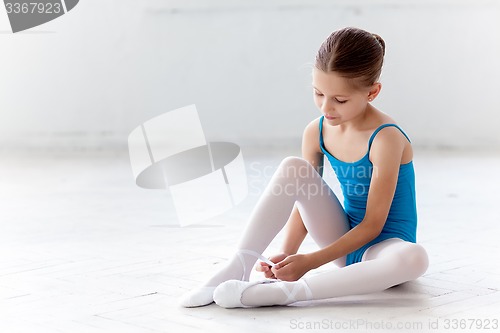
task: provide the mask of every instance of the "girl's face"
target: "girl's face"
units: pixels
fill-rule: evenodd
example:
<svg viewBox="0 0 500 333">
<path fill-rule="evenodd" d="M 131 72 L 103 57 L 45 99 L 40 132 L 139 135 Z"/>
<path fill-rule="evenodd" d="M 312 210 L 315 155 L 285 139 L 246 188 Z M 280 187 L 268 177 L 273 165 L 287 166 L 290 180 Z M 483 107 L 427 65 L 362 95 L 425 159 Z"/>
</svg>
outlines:
<svg viewBox="0 0 500 333">
<path fill-rule="evenodd" d="M 312 80 L 314 99 L 316 105 L 325 117 L 326 121 L 331 125 L 339 125 L 357 118 L 364 114 L 370 101 L 377 95 L 381 85 L 378 83 L 371 87 L 363 89 L 353 89 L 347 80 L 334 72 L 325 73 L 325 72 L 314 67 L 312 76 Z"/>
</svg>

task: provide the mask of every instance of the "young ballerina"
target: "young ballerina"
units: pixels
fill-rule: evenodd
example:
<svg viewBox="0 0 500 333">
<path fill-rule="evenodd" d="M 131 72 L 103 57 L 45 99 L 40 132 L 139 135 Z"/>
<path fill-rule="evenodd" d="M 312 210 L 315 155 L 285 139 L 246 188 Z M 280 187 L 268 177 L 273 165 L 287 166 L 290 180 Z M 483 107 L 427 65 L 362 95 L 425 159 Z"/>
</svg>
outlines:
<svg viewBox="0 0 500 333">
<path fill-rule="evenodd" d="M 412 146 L 408 137 L 392 118 L 370 104 L 382 90 L 379 81 L 386 45 L 381 37 L 363 30 L 349 27 L 333 32 L 323 43 L 317 53 L 312 75 L 315 103 L 323 115 L 309 123 L 303 132 L 302 157 L 287 157 L 282 161 L 252 212 L 237 251 L 224 267 L 201 287 L 183 295 L 179 303 L 185 307 L 195 307 L 215 303 L 225 308 L 285 305 L 298 301 L 315 300 L 375 292 L 418 278 L 428 269 L 428 258 L 425 249 L 416 242 L 417 219 Z M 324 156 L 326 156 L 337 176 L 344 196 L 344 208 L 322 177 Z M 285 237 L 281 253 L 266 259 L 261 255 L 273 239 L 286 224 Z M 296 253 L 308 232 L 319 246 L 319 250 L 305 254 Z M 262 261 L 255 268 L 266 276 L 263 280 L 248 282 L 250 271 L 259 257 Z M 338 266 L 326 271 L 303 276 L 308 272 L 332 261 Z"/>
</svg>

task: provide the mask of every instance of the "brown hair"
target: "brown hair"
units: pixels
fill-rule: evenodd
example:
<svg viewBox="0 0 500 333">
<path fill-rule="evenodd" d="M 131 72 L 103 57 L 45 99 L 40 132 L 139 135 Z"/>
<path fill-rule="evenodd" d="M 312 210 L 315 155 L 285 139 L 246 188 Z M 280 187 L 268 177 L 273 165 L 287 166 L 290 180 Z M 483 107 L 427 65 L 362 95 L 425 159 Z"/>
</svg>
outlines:
<svg viewBox="0 0 500 333">
<path fill-rule="evenodd" d="M 385 42 L 379 35 L 370 33 L 358 28 L 348 27 L 333 32 L 321 45 L 316 56 L 315 67 L 325 72 L 335 72 L 351 81 L 351 84 L 355 87 L 368 87 L 375 83 L 380 77 L 385 51 Z"/>
</svg>

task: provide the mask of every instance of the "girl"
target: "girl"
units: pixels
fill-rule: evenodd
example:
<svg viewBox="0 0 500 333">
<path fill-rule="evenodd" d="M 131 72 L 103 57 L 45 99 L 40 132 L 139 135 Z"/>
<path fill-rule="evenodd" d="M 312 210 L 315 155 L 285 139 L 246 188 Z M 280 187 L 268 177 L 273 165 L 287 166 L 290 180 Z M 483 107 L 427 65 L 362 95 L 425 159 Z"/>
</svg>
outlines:
<svg viewBox="0 0 500 333">
<path fill-rule="evenodd" d="M 213 302 L 225 308 L 285 305 L 298 301 L 322 299 L 380 291 L 419 277 L 428 269 L 428 259 L 425 249 L 416 243 L 416 231 L 417 219 L 412 146 L 408 137 L 392 118 L 370 104 L 379 94 L 381 87 L 379 81 L 386 45 L 380 36 L 355 28 L 345 28 L 334 32 L 323 42 L 317 54 L 312 76 L 315 103 L 322 115 L 308 124 L 303 133 L 302 158 L 288 157 L 282 161 L 253 211 L 236 253 L 226 266 L 199 288 L 181 297 L 181 306 L 188 307 L 204 306 Z M 328 159 L 340 182 L 344 198 L 343 207 L 322 177 L 324 155 Z M 285 238 L 281 253 L 266 259 L 260 255 L 286 223 Z M 308 232 L 321 249 L 312 253 L 297 254 L 299 247 Z M 263 260 L 255 268 L 264 273 L 266 280 L 248 282 L 250 271 L 257 258 Z M 332 261 L 338 266 L 329 271 L 302 277 L 308 272 Z"/>
</svg>

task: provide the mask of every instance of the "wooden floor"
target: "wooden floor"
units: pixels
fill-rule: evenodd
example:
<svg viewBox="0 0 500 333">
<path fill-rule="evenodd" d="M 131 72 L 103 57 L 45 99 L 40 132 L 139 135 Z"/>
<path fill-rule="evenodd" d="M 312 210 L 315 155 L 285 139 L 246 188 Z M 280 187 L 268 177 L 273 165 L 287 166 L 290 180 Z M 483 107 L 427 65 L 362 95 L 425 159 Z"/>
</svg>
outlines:
<svg viewBox="0 0 500 333">
<path fill-rule="evenodd" d="M 225 332 L 326 332 L 330 331 L 357 332 L 369 331 L 450 332 L 455 326 L 461 331 L 500 331 L 500 267 L 498 258 L 500 227 L 499 197 L 500 179 L 500 155 L 480 153 L 453 153 L 417 151 L 415 159 L 419 216 L 419 242 L 425 246 L 430 256 L 430 267 L 424 276 L 415 281 L 371 295 L 354 296 L 309 303 L 298 303 L 293 306 L 227 310 L 214 305 L 187 310 L 176 305 L 177 297 L 196 286 L 223 265 L 232 252 L 248 216 L 272 169 L 290 152 L 278 151 L 266 155 L 244 151 L 251 194 L 236 208 L 203 224 L 182 228 L 178 226 L 168 191 L 140 189 L 134 185 L 127 153 L 20 153 L 4 152 L 0 154 L 0 332 Z M 302 252 L 315 249 L 313 242 L 307 237 Z M 278 249 L 280 234 L 265 253 Z"/>
</svg>

